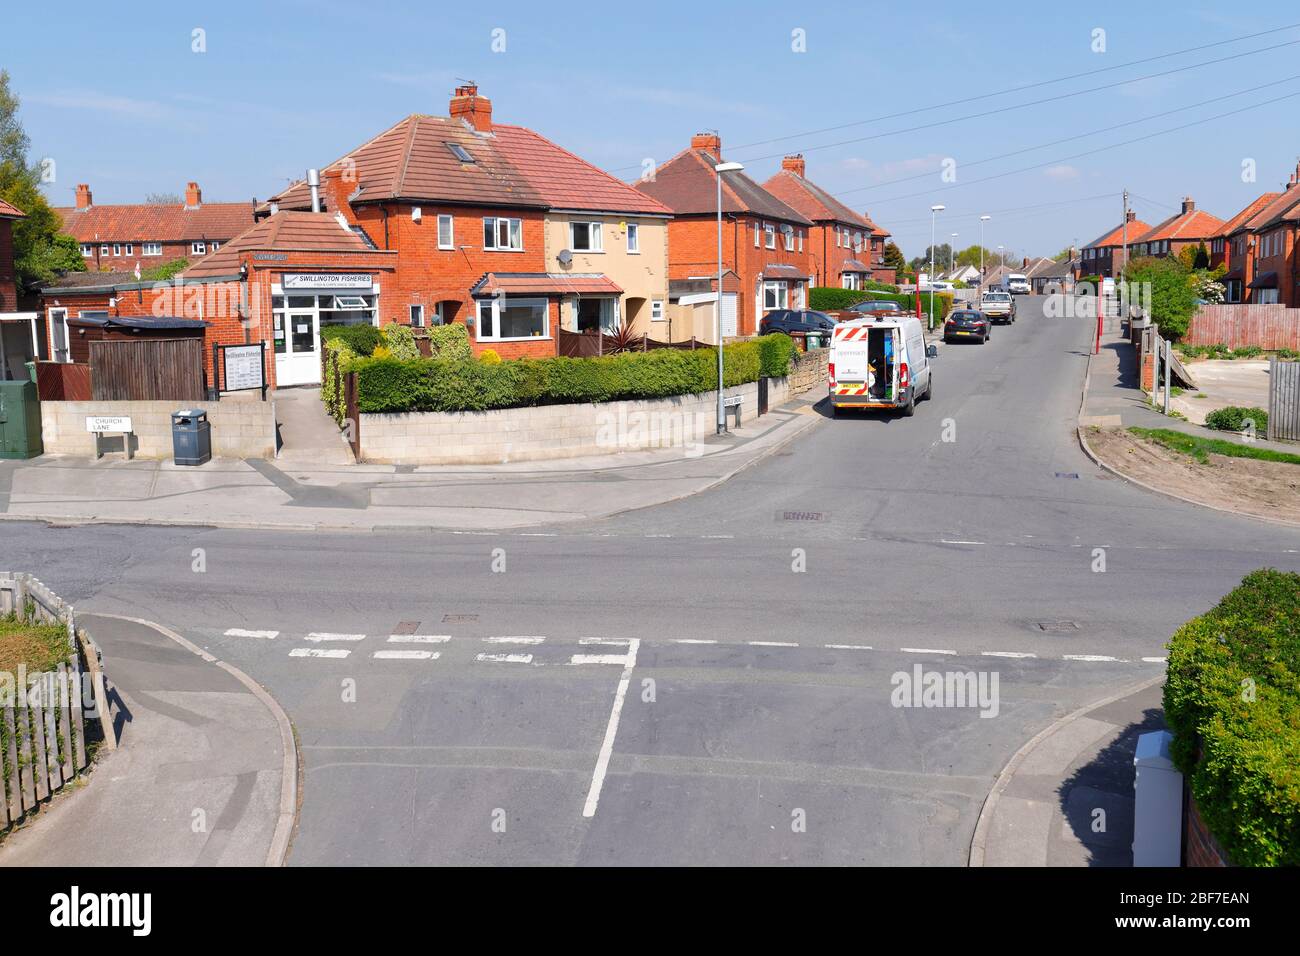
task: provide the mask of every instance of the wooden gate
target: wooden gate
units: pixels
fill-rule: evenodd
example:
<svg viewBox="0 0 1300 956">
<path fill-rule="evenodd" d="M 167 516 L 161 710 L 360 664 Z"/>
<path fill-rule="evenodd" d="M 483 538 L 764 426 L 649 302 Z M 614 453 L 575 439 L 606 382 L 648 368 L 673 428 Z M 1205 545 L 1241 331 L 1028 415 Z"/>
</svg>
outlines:
<svg viewBox="0 0 1300 956">
<path fill-rule="evenodd" d="M 89 343 L 93 400 L 98 401 L 160 401 L 199 402 L 206 398 L 203 340 L 199 338 L 175 339 L 105 340 Z"/>
<path fill-rule="evenodd" d="M 1284 362 L 1271 355 L 1269 369 L 1270 385 L 1267 436 L 1269 440 L 1300 440 L 1300 362 Z"/>
</svg>

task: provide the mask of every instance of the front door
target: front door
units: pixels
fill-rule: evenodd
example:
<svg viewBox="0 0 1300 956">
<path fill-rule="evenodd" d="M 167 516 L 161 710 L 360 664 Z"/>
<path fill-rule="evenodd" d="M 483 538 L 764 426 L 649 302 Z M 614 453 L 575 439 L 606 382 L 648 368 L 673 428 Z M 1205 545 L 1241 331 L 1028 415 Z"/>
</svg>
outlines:
<svg viewBox="0 0 1300 956">
<path fill-rule="evenodd" d="M 49 309 L 49 316 L 53 341 L 53 361 L 66 363 L 71 361 L 68 342 L 67 309 Z"/>
<path fill-rule="evenodd" d="M 313 312 L 290 312 L 274 314 L 274 344 L 276 359 L 276 385 L 283 386 L 316 383 L 320 382 L 320 358 L 318 350 L 319 329 L 317 315 Z M 287 320 L 288 328 L 283 326 Z"/>
</svg>

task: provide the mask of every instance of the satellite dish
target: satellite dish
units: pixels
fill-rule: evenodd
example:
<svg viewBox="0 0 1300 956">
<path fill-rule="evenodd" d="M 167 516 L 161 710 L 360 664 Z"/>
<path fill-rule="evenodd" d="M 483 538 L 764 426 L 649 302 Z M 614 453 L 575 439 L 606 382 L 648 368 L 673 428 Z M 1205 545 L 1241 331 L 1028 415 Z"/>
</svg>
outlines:
<svg viewBox="0 0 1300 956">
<path fill-rule="evenodd" d="M 573 258 L 573 253 L 568 249 L 562 249 L 557 255 L 557 259 L 560 264 L 566 266 L 571 265 Z"/>
</svg>

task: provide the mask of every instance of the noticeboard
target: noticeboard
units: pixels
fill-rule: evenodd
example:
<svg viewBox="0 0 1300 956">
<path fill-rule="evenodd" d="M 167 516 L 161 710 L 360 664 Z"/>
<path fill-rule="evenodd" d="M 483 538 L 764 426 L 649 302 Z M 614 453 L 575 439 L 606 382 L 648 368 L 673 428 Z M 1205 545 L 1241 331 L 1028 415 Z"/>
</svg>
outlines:
<svg viewBox="0 0 1300 956">
<path fill-rule="evenodd" d="M 249 344 L 230 346 L 218 346 L 221 370 L 221 391 L 228 392 L 266 389 L 265 342 Z"/>
</svg>

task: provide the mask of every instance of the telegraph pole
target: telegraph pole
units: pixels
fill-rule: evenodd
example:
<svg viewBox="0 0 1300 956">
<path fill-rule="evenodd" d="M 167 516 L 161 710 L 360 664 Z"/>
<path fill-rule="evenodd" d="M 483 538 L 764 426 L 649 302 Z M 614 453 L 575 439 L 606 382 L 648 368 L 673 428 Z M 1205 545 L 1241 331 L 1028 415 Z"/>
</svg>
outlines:
<svg viewBox="0 0 1300 956">
<path fill-rule="evenodd" d="M 1123 234 L 1123 262 L 1120 276 L 1121 282 L 1126 274 L 1127 268 L 1128 225 L 1129 196 L 1128 189 L 1123 190 L 1123 218 L 1122 222 Z"/>
</svg>

